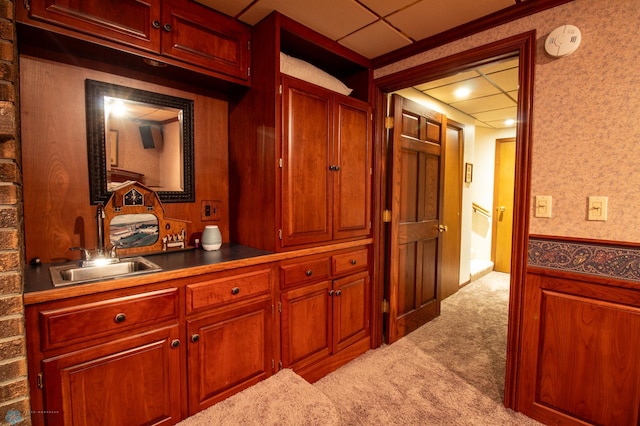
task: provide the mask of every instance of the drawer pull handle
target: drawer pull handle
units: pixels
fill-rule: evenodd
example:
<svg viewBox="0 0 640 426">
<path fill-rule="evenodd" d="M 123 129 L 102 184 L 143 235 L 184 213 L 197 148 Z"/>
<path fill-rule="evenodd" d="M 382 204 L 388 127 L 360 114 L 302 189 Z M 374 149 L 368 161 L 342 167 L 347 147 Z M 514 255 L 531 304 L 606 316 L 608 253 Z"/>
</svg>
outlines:
<svg viewBox="0 0 640 426">
<path fill-rule="evenodd" d="M 126 319 L 126 314 L 122 313 L 119 313 L 114 317 L 114 321 L 117 323 L 123 323 Z"/>
<path fill-rule="evenodd" d="M 307 277 L 311 277 L 312 275 L 312 270 L 307 270 L 305 273 Z"/>
<path fill-rule="evenodd" d="M 336 296 L 340 296 L 341 294 L 341 290 L 336 290 L 335 293 Z"/>
<path fill-rule="evenodd" d="M 351 259 L 350 262 L 352 265 L 356 265 L 357 263 L 358 262 L 354 259 Z"/>
<path fill-rule="evenodd" d="M 200 338 L 199 334 L 193 334 L 191 337 L 191 341 L 194 343 L 198 342 Z"/>
<path fill-rule="evenodd" d="M 172 341 L 171 342 L 171 348 L 178 348 L 180 344 L 180 340 L 176 339 Z"/>
<path fill-rule="evenodd" d="M 232 295 L 236 295 L 240 293 L 240 289 L 239 287 L 235 287 L 231 289 L 231 293 Z"/>
</svg>

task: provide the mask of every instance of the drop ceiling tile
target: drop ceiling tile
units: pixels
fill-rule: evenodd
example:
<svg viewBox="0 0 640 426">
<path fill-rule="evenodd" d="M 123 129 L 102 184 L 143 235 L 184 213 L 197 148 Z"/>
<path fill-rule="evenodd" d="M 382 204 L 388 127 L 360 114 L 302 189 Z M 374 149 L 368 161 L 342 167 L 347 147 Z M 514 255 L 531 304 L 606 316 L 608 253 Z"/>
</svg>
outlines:
<svg viewBox="0 0 640 426">
<path fill-rule="evenodd" d="M 492 95 L 501 93 L 500 90 L 491 84 L 485 79 L 481 77 L 478 77 L 469 79 L 456 83 L 428 90 L 425 93 L 430 96 L 440 100 L 446 103 L 454 103 L 464 101 L 455 95 L 456 90 L 463 88 L 470 90 L 470 93 L 467 99 L 479 97 L 486 97 Z"/>
<path fill-rule="evenodd" d="M 413 5 L 405 8 L 388 16 L 387 20 L 414 40 L 420 40 L 455 27 L 513 5 L 513 0 L 451 0 L 436 2 L 429 0 L 423 0 Z M 424 19 L 415 19 L 421 17 Z"/>
<path fill-rule="evenodd" d="M 473 116 L 477 119 L 486 122 L 499 121 L 503 121 L 509 119 L 515 120 L 517 117 L 517 106 L 507 108 L 494 110 L 484 112 L 474 113 Z"/>
<path fill-rule="evenodd" d="M 432 81 L 414 86 L 418 90 L 424 91 L 449 84 L 473 78 L 477 77 L 478 73 L 474 70 L 470 70 L 459 73 L 452 76 Z"/>
<path fill-rule="evenodd" d="M 259 0 L 238 18 L 244 22 L 253 26 L 274 10 L 277 10 L 292 19 L 334 40 L 340 39 L 377 20 L 377 16 L 369 11 L 364 7 L 354 1 L 336 0 Z"/>
<path fill-rule="evenodd" d="M 487 75 L 487 78 L 507 92 L 517 90 L 519 85 L 518 82 L 518 68 L 492 73 Z"/>
<path fill-rule="evenodd" d="M 479 68 L 480 71 L 485 74 L 490 74 L 496 72 L 505 70 L 515 68 L 517 69 L 519 65 L 519 61 L 517 57 L 516 58 L 508 59 L 501 61 L 493 62 Z"/>
<path fill-rule="evenodd" d="M 514 102 L 508 97 L 502 94 L 500 94 L 464 101 L 450 103 L 453 107 L 463 111 L 470 115 L 475 113 L 489 110 L 506 108 L 514 106 Z"/>
<path fill-rule="evenodd" d="M 195 1 L 211 8 L 229 16 L 235 17 L 250 4 L 251 4 L 252 0 L 195 0 Z"/>
<path fill-rule="evenodd" d="M 340 40 L 339 43 L 350 49 L 355 51 L 370 59 L 402 47 L 411 44 L 411 41 L 396 31 L 391 27 L 382 21 L 378 21 L 357 31 Z"/>
<path fill-rule="evenodd" d="M 381 16 L 384 17 L 390 14 L 406 7 L 417 1 L 415 0 L 396 0 L 392 1 L 386 0 L 360 0 L 362 4 Z"/>
</svg>

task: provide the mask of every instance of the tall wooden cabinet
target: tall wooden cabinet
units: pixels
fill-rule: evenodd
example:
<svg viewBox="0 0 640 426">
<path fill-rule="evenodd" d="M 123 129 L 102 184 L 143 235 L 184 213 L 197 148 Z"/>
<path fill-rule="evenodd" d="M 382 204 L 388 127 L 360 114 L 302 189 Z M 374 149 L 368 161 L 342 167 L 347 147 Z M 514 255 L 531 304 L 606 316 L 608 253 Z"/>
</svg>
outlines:
<svg viewBox="0 0 640 426">
<path fill-rule="evenodd" d="M 281 251 L 367 237 L 371 234 L 372 116 L 369 101 L 371 74 L 369 60 L 275 12 L 254 27 L 252 55 L 252 91 L 230 98 L 230 177 L 231 239 L 242 244 L 273 251 Z M 311 63 L 339 79 L 354 90 L 349 97 L 280 73 L 280 51 Z"/>
</svg>

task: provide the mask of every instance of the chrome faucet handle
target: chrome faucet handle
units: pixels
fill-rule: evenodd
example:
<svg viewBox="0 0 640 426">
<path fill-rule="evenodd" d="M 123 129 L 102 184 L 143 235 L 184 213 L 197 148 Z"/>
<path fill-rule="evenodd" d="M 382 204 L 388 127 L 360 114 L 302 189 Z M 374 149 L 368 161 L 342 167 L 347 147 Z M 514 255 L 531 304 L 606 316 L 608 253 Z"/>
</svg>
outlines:
<svg viewBox="0 0 640 426">
<path fill-rule="evenodd" d="M 91 260 L 91 253 L 86 249 L 82 247 L 72 247 L 68 250 L 75 251 L 80 251 L 81 253 L 81 260 L 85 261 L 87 260 Z"/>
<path fill-rule="evenodd" d="M 109 253 L 110 254 L 110 258 L 114 259 L 117 258 L 117 246 L 113 245 L 114 246 L 111 246 Z"/>
</svg>

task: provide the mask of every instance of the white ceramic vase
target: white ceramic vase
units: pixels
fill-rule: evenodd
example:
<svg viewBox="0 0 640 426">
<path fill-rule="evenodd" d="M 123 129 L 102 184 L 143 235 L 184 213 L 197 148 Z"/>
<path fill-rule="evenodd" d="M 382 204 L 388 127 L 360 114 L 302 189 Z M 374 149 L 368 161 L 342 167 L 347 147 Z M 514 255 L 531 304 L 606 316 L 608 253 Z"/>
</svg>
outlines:
<svg viewBox="0 0 640 426">
<path fill-rule="evenodd" d="M 217 250 L 221 247 L 222 243 L 222 238 L 221 233 L 217 225 L 206 225 L 201 237 L 201 245 L 204 250 L 209 251 Z"/>
</svg>

